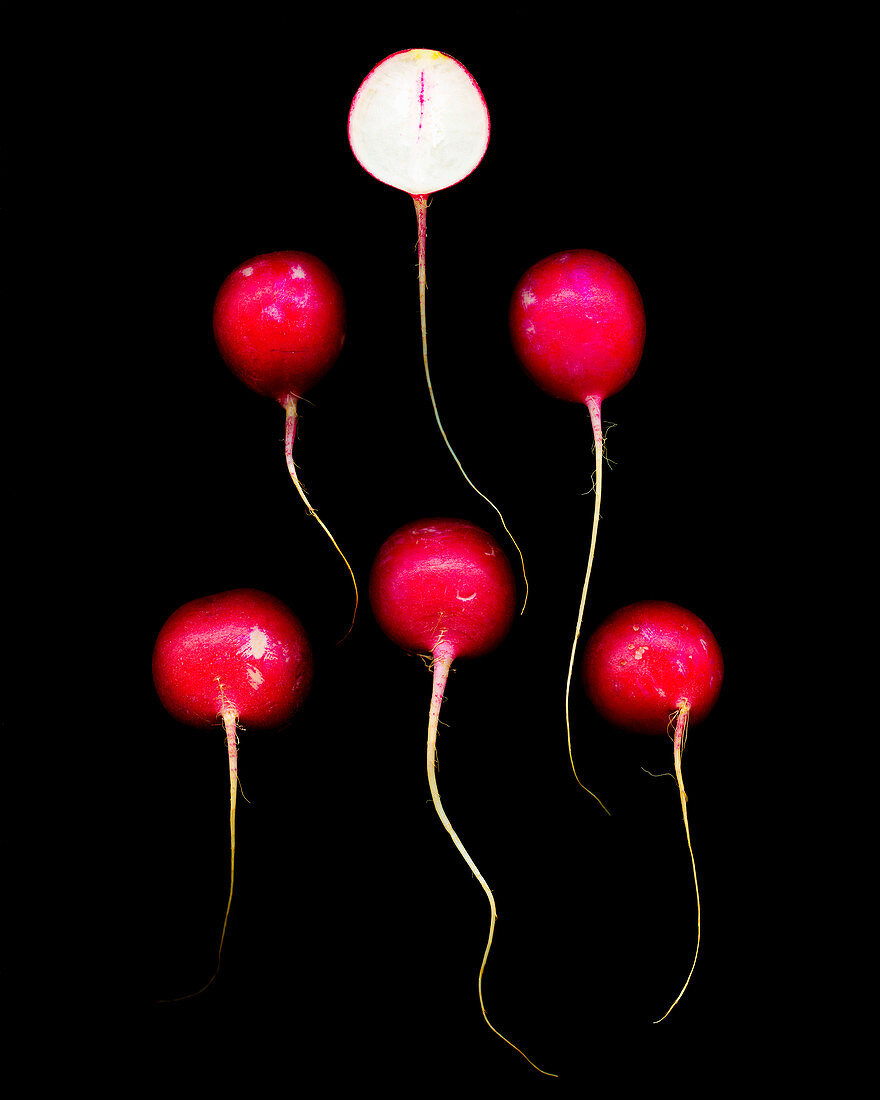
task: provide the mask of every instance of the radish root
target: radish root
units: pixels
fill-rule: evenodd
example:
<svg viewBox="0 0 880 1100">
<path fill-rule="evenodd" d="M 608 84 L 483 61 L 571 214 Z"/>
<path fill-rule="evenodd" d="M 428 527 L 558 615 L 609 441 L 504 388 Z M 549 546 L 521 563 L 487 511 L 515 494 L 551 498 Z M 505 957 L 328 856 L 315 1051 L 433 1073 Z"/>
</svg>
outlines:
<svg viewBox="0 0 880 1100">
<path fill-rule="evenodd" d="M 675 775 L 677 782 L 687 843 L 690 856 L 695 887 L 696 901 L 697 934 L 696 947 L 692 964 L 681 991 L 663 1015 L 653 1022 L 658 1023 L 665 1019 L 682 997 L 688 985 L 695 968 L 700 945 L 701 927 L 700 896 L 694 857 L 690 835 L 686 804 L 687 800 L 682 777 L 682 753 L 686 742 L 690 704 L 685 701 L 675 714 L 675 728 L 673 738 Z"/>
<path fill-rule="evenodd" d="M 577 646 L 581 630 L 587 594 L 595 553 L 601 501 L 603 460 L 605 451 L 601 423 L 601 403 L 597 397 L 588 397 L 586 402 L 590 415 L 596 460 L 594 479 L 595 497 L 593 521 L 586 572 L 581 597 L 576 628 L 572 645 L 566 683 L 565 700 L 565 717 L 569 758 L 574 776 L 579 785 L 598 802 L 610 817 L 610 812 L 593 792 L 583 784 L 578 775 L 573 758 L 570 717 L 570 693 Z"/>
<path fill-rule="evenodd" d="M 285 454 L 287 467 L 293 482 L 310 515 L 315 519 L 324 531 L 339 554 L 349 571 L 354 589 L 354 608 L 351 623 L 339 643 L 347 638 L 354 626 L 357 613 L 359 598 L 357 582 L 352 568 L 336 541 L 307 498 L 296 471 L 293 459 L 293 446 L 296 434 L 298 398 L 292 394 L 288 394 L 283 404 L 285 412 Z"/>
<path fill-rule="evenodd" d="M 500 510 L 471 480 L 465 471 L 449 440 L 441 422 L 431 380 L 428 361 L 426 314 L 426 217 L 428 201 L 428 195 L 414 195 L 413 199 L 416 211 L 418 228 L 418 275 L 423 361 L 428 390 L 436 422 L 446 446 L 467 483 L 497 514 L 520 559 L 525 589 L 523 602 L 520 614 L 524 613 L 528 597 L 529 586 L 523 554 L 508 527 Z"/>
<path fill-rule="evenodd" d="M 232 708 L 226 708 L 222 715 L 226 735 L 229 766 L 230 792 L 230 884 L 229 893 L 218 950 L 218 971 L 219 969 L 219 956 L 222 951 L 233 894 L 235 854 L 235 821 L 238 786 L 237 751 L 237 716 Z M 214 981 L 217 971 L 210 981 Z"/>
<path fill-rule="evenodd" d="M 559 1076 L 540 1068 L 519 1048 L 496 1029 L 489 1019 L 484 1004 L 482 988 L 483 975 L 493 941 L 497 912 L 493 893 L 455 832 L 442 806 L 436 779 L 436 771 L 438 764 L 436 743 L 440 709 L 446 684 L 453 658 L 451 654 L 442 650 L 434 654 L 432 699 L 430 708 L 427 744 L 427 773 L 433 804 L 441 822 L 486 894 L 490 908 L 490 921 L 488 938 L 478 975 L 477 985 L 478 997 L 483 1018 L 491 1030 L 516 1051 L 531 1065 L 542 1074 L 553 1077 Z"/>
<path fill-rule="evenodd" d="M 225 707 L 221 714 L 226 737 L 229 769 L 230 793 L 230 811 L 229 816 L 230 838 L 230 874 L 228 899 L 223 921 L 218 949 L 218 959 L 215 971 L 206 983 L 196 991 L 178 997 L 162 999 L 157 1003 L 173 1003 L 198 996 L 210 987 L 219 973 L 221 956 L 233 897 L 235 858 L 235 825 L 237 794 L 239 784 L 237 762 L 237 716 L 233 707 Z"/>
</svg>

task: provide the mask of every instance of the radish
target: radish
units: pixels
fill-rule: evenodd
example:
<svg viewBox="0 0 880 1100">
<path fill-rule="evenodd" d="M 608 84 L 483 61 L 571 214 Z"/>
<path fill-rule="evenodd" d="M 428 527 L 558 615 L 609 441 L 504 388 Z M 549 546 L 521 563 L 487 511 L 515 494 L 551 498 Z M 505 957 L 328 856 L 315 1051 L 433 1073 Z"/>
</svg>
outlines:
<svg viewBox="0 0 880 1100">
<path fill-rule="evenodd" d="M 588 696 L 600 714 L 613 725 L 642 734 L 663 734 L 672 730 L 675 772 L 696 893 L 697 921 L 697 940 L 693 963 L 681 991 L 658 1022 L 665 1018 L 682 997 L 694 971 L 699 950 L 701 929 L 699 889 L 687 815 L 687 798 L 683 784 L 681 760 L 689 724 L 696 724 L 707 717 L 717 700 L 723 680 L 723 659 L 719 644 L 707 625 L 693 613 L 671 602 L 645 601 L 625 606 L 608 617 L 591 636 L 586 645 L 582 663 L 583 680 Z"/>
<path fill-rule="evenodd" d="M 331 534 L 310 503 L 299 480 L 293 460 L 293 446 L 296 434 L 298 401 L 333 365 L 342 350 L 346 332 L 346 312 L 342 288 L 333 271 L 319 258 L 302 251 L 282 251 L 258 255 L 243 262 L 225 278 L 216 297 L 213 312 L 213 327 L 216 344 L 223 360 L 243 383 L 254 391 L 277 400 L 285 411 L 285 457 L 290 476 L 308 511 L 324 530 L 347 566 L 354 586 L 355 608 L 349 633 L 357 613 L 358 589 L 353 570 Z"/>
<path fill-rule="evenodd" d="M 219 943 L 217 971 L 193 997 L 208 987 L 217 975 L 233 894 L 235 855 L 235 818 L 238 781 L 237 762 L 237 729 L 277 729 L 289 723 L 308 693 L 314 671 L 310 643 L 302 623 L 284 603 L 269 594 L 255 589 L 237 589 L 189 601 L 176 610 L 163 625 L 154 647 L 151 665 L 155 687 L 164 708 L 181 723 L 205 730 L 222 724 L 226 736 L 230 789 L 230 879 L 229 894 Z"/>
<path fill-rule="evenodd" d="M 460 519 L 436 518 L 409 523 L 395 531 L 382 545 L 372 566 L 369 594 L 375 616 L 383 632 L 403 650 L 433 657 L 433 689 L 429 712 L 427 746 L 427 775 L 433 803 L 441 822 L 488 897 L 490 909 L 489 937 L 478 973 L 477 988 L 482 1015 L 490 1028 L 536 1068 L 540 1069 L 492 1025 L 487 1016 L 482 993 L 483 974 L 492 943 L 497 913 L 493 893 L 455 832 L 441 804 L 435 771 L 437 764 L 436 743 L 440 709 L 449 672 L 455 658 L 480 656 L 494 649 L 508 633 L 515 614 L 515 582 L 510 563 L 493 537 L 476 525 Z"/>
<path fill-rule="evenodd" d="M 590 415 L 595 453 L 595 502 L 589 554 L 567 674 L 565 697 L 565 718 L 571 767 L 580 786 L 596 797 L 580 780 L 575 769 L 571 745 L 570 702 L 571 682 L 595 551 L 601 502 L 603 445 L 601 410 L 603 400 L 623 388 L 636 372 L 645 343 L 645 314 L 639 290 L 629 273 L 611 257 L 593 250 L 573 250 L 552 254 L 530 267 L 517 282 L 510 304 L 509 325 L 513 349 L 529 376 L 554 397 L 585 404 Z"/>
<path fill-rule="evenodd" d="M 427 209 L 429 196 L 464 179 L 480 164 L 489 143 L 490 121 L 485 99 L 474 77 L 455 58 L 436 50 L 412 49 L 396 52 L 378 63 L 361 83 L 352 101 L 348 119 L 348 138 L 354 156 L 366 171 L 383 183 L 409 194 L 415 205 L 418 235 L 418 277 L 423 363 L 432 408 L 442 438 L 467 483 L 494 509 L 521 559 L 525 589 L 524 608 L 529 594 L 523 556 L 499 509 L 468 477 L 444 430 L 432 386 L 428 362 L 426 312 L 426 261 Z"/>
</svg>

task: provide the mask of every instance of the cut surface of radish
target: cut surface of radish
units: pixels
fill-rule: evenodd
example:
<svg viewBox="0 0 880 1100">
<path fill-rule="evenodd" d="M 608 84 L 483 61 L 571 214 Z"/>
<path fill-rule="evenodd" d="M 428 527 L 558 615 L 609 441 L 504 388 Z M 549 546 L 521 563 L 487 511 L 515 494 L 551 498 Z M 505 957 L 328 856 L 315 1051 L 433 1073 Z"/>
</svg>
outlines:
<svg viewBox="0 0 880 1100">
<path fill-rule="evenodd" d="M 472 172 L 482 159 L 488 145 L 490 127 L 488 110 L 481 92 L 469 71 L 453 58 L 436 50 L 412 49 L 393 54 L 381 61 L 365 78 L 354 97 L 348 119 L 348 134 L 353 154 L 366 171 L 382 182 L 412 195 L 427 195 L 455 184 Z"/>
</svg>

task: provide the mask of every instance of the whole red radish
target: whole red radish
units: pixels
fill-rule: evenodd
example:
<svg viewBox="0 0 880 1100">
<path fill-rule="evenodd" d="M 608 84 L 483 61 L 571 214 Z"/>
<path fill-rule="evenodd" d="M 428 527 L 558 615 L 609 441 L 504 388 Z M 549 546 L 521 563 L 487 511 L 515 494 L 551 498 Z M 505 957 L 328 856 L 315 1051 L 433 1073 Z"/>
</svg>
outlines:
<svg viewBox="0 0 880 1100">
<path fill-rule="evenodd" d="M 522 1051 L 502 1035 L 489 1021 L 483 1001 L 482 976 L 492 943 L 496 918 L 496 906 L 493 893 L 455 832 L 441 804 L 436 776 L 438 722 L 443 696 L 451 665 L 456 658 L 481 656 L 496 648 L 508 632 L 515 614 L 516 585 L 510 563 L 493 537 L 480 527 L 461 519 L 431 518 L 404 525 L 389 536 L 380 549 L 373 564 L 370 581 L 370 600 L 376 619 L 387 636 L 405 651 L 433 656 L 433 689 L 429 714 L 426 764 L 431 797 L 439 818 L 487 896 L 490 907 L 490 931 L 477 982 L 480 1011 L 491 1030 L 526 1058 Z"/>
<path fill-rule="evenodd" d="M 540 387 L 555 397 L 584 404 L 590 415 L 595 454 L 595 493 L 593 523 L 585 577 L 570 656 L 565 695 L 565 717 L 571 766 L 578 783 L 591 793 L 579 779 L 572 755 L 569 705 L 572 675 L 595 552 L 601 501 L 603 445 L 601 410 L 603 399 L 619 391 L 631 379 L 641 361 L 645 340 L 645 314 L 640 292 L 631 275 L 615 260 L 599 251 L 580 249 L 551 254 L 530 267 L 517 282 L 509 306 L 509 326 L 513 350 L 527 372 Z"/>
<path fill-rule="evenodd" d="M 168 618 L 157 637 L 152 656 L 153 679 L 160 700 L 169 713 L 180 722 L 198 728 L 224 727 L 227 742 L 230 788 L 230 889 L 218 951 L 218 967 L 200 994 L 216 977 L 233 894 L 235 843 L 235 815 L 238 783 L 237 766 L 237 731 L 277 729 L 288 724 L 308 694 L 313 674 L 313 658 L 307 633 L 297 616 L 279 599 L 257 589 L 237 589 L 193 600 L 181 606 Z"/>
<path fill-rule="evenodd" d="M 346 331 L 346 310 L 342 287 L 332 270 L 316 256 L 300 251 L 279 251 L 256 256 L 243 262 L 226 277 L 216 297 L 213 312 L 214 335 L 220 355 L 233 372 L 254 391 L 286 405 L 289 398 L 303 397 L 327 372 L 342 352 Z"/>
<path fill-rule="evenodd" d="M 384 542 L 373 564 L 370 581 L 370 601 L 379 625 L 391 640 L 409 652 L 430 653 L 441 662 L 484 654 L 495 648 L 509 631 L 512 622 L 515 587 L 509 562 L 492 536 L 479 527 L 462 519 L 427 519 L 401 527 Z"/>
<path fill-rule="evenodd" d="M 427 386 L 437 426 L 450 453 L 468 484 L 498 515 L 522 562 L 527 600 L 528 586 L 522 554 L 496 505 L 471 481 L 452 447 L 440 419 L 428 365 L 426 310 L 426 221 L 429 196 L 458 182 L 474 171 L 487 151 L 491 123 L 484 96 L 472 74 L 456 59 L 438 50 L 412 49 L 397 52 L 383 59 L 366 76 L 352 99 L 348 120 L 348 137 L 353 154 L 365 170 L 380 181 L 411 196 L 416 209 L 418 237 L 418 279 L 423 360 Z"/>
<path fill-rule="evenodd" d="M 224 279 L 215 300 L 213 312 L 214 337 L 222 358 L 239 379 L 256 392 L 276 400 L 285 411 L 285 457 L 290 476 L 307 509 L 324 530 L 347 566 L 354 586 L 356 616 L 358 593 L 353 571 L 338 545 L 307 499 L 293 462 L 293 447 L 296 433 L 298 400 L 322 378 L 339 357 L 346 336 L 346 311 L 343 290 L 333 271 L 318 257 L 302 251 L 280 251 L 258 255 L 243 262 Z"/>
<path fill-rule="evenodd" d="M 687 802 L 682 775 L 682 754 L 689 724 L 703 721 L 717 701 L 724 675 L 722 652 L 715 637 L 701 618 L 676 604 L 662 601 L 644 601 L 625 606 L 612 614 L 594 631 L 585 648 L 582 665 L 583 679 L 588 696 L 600 714 L 614 725 L 634 732 L 653 735 L 673 732 L 674 766 L 696 893 L 697 915 L 697 942 L 693 963 L 682 990 L 663 1015 L 661 1021 L 681 999 L 693 973 L 699 949 L 701 929 L 699 892 L 687 813 Z"/>
<path fill-rule="evenodd" d="M 668 733 L 671 714 L 686 708 L 690 724 L 699 723 L 709 714 L 717 699 L 723 681 L 723 659 L 717 640 L 704 622 L 693 613 L 673 603 L 658 601 L 644 601 L 621 608 L 606 619 L 591 636 L 585 648 L 582 665 L 584 681 L 591 702 L 605 719 L 622 728 L 644 734 Z"/>
<path fill-rule="evenodd" d="M 645 314 L 639 289 L 630 274 L 617 261 L 599 251 L 580 249 L 556 253 L 541 260 L 527 270 L 516 285 L 511 301 L 509 318 L 512 346 L 522 365 L 537 384 L 552 396 L 586 405 L 592 398 L 597 404 L 622 389 L 633 376 L 641 360 L 645 342 Z"/>
</svg>

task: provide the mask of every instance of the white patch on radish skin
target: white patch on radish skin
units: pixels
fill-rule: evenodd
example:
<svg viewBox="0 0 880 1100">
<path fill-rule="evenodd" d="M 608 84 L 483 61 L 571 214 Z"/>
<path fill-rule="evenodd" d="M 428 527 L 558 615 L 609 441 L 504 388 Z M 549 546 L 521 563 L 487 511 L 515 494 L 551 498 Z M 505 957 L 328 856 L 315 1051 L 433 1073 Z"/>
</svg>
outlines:
<svg viewBox="0 0 880 1100">
<path fill-rule="evenodd" d="M 237 651 L 238 655 L 258 660 L 263 659 L 275 659 L 274 654 L 269 651 L 269 642 L 268 635 L 256 625 L 251 630 L 246 642 Z"/>
<path fill-rule="evenodd" d="M 247 669 L 247 675 L 250 683 L 253 688 L 259 687 L 263 682 L 264 678 L 260 670 L 248 664 Z"/>
<path fill-rule="evenodd" d="M 644 653 L 648 647 L 646 646 L 641 646 L 635 651 L 634 655 L 635 659 L 641 659 Z"/>
<path fill-rule="evenodd" d="M 536 296 L 533 291 L 529 290 L 528 288 L 524 288 L 521 293 L 521 301 L 523 306 L 527 307 L 534 303 Z"/>
<path fill-rule="evenodd" d="M 306 278 L 306 272 L 300 264 L 290 269 L 290 278 L 295 279 L 302 279 Z"/>
<path fill-rule="evenodd" d="M 273 303 L 263 308 L 261 312 L 265 315 L 270 317 L 274 320 L 280 322 L 283 320 L 281 313 L 276 305 Z"/>
<path fill-rule="evenodd" d="M 241 269 L 241 275 L 245 277 L 251 276 L 253 274 L 254 270 L 253 266 L 249 266 Z"/>
<path fill-rule="evenodd" d="M 460 595 L 458 591 L 456 593 L 456 597 L 459 601 L 464 602 L 469 602 L 475 598 L 477 594 L 475 590 L 471 595 L 465 597 Z"/>
</svg>

